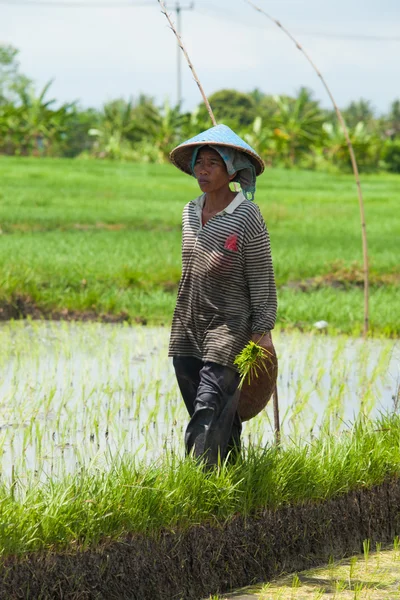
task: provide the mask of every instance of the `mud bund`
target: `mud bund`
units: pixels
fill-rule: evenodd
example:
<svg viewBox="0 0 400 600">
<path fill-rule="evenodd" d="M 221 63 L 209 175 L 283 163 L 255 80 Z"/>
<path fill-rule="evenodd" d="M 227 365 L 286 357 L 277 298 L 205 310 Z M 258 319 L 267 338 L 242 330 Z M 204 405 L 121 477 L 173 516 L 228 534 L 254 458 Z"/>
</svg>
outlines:
<svg viewBox="0 0 400 600">
<path fill-rule="evenodd" d="M 325 502 L 309 502 L 274 510 L 265 510 L 246 518 L 236 515 L 221 526 L 211 525 L 196 526 L 184 531 L 163 532 L 155 538 L 136 535 L 122 541 L 105 543 L 86 551 L 38 552 L 20 556 L 3 557 L 0 566 L 0 598 L 10 600 L 16 599 L 111 600 L 115 599 L 138 600 L 196 600 L 261 581 L 266 581 L 283 572 L 293 572 L 328 562 L 330 557 L 341 558 L 362 551 L 364 539 L 370 539 L 372 549 L 376 542 L 391 542 L 400 531 L 400 479 L 394 479 L 371 488 L 363 488 Z"/>
</svg>

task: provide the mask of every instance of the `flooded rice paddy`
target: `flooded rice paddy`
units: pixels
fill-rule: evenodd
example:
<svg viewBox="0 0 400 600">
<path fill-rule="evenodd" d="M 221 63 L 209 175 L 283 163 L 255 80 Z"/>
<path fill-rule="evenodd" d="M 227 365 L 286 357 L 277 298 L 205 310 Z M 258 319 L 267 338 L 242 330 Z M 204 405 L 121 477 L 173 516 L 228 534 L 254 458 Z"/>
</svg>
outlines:
<svg viewBox="0 0 400 600">
<path fill-rule="evenodd" d="M 148 462 L 170 452 L 183 453 L 183 433 L 188 418 L 176 384 L 171 361 L 167 356 L 169 329 L 92 323 L 10 322 L 0 326 L 0 459 L 3 477 L 60 476 L 93 462 L 103 468 L 112 458 L 128 453 Z M 397 341 L 373 339 L 365 342 L 360 339 L 327 336 L 323 334 L 276 333 L 274 339 L 280 366 L 278 385 L 283 440 L 310 439 L 323 426 L 335 432 L 351 424 L 360 413 L 372 416 L 399 408 L 400 350 Z M 265 444 L 273 441 L 272 402 L 263 413 L 243 426 L 244 443 Z"/>
</svg>

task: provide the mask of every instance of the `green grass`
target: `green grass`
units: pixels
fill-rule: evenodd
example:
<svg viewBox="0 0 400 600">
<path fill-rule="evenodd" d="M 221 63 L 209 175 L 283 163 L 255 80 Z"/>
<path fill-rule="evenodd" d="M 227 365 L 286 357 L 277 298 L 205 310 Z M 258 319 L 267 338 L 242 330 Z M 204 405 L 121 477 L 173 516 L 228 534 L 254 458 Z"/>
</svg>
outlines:
<svg viewBox="0 0 400 600">
<path fill-rule="evenodd" d="M 169 165 L 140 165 L 95 161 L 1 158 L 0 162 L 0 229 L 0 303 L 13 302 L 17 296 L 29 297 L 37 306 L 48 311 L 64 309 L 116 314 L 126 312 L 132 320 L 139 318 L 149 323 L 170 323 L 180 271 L 180 224 L 183 205 L 199 193 L 196 182 Z M 259 182 L 257 199 L 270 231 L 279 296 L 278 326 L 310 329 L 315 321 L 323 319 L 329 322 L 331 332 L 361 333 L 363 317 L 362 258 L 359 211 L 355 185 L 351 176 L 275 169 L 267 170 Z M 363 175 L 362 182 L 365 199 L 371 274 L 371 330 L 377 334 L 399 335 L 400 327 L 396 298 L 399 290 L 398 273 L 398 232 L 400 228 L 398 205 L 399 175 Z"/>
<path fill-rule="evenodd" d="M 400 473 L 400 416 L 391 416 L 374 422 L 360 421 L 352 428 L 337 436 L 327 433 L 309 443 L 295 444 L 279 450 L 273 447 L 247 449 L 245 458 L 235 466 L 228 466 L 207 474 L 193 462 L 168 454 L 156 464 L 138 467 L 128 459 L 116 461 L 110 469 L 84 468 L 76 473 L 58 480 L 53 477 L 41 483 L 32 476 L 28 481 L 15 477 L 9 484 L 1 483 L 0 492 L 2 523 L 0 530 L 0 549 L 5 554 L 46 548 L 65 547 L 72 543 L 86 545 L 96 543 L 105 538 L 116 539 L 135 532 L 155 535 L 164 528 L 186 527 L 203 522 L 221 523 L 235 514 L 247 515 L 263 507 L 277 507 L 309 500 L 320 501 L 340 495 L 354 489 L 380 483 L 389 477 L 398 477 Z"/>
</svg>

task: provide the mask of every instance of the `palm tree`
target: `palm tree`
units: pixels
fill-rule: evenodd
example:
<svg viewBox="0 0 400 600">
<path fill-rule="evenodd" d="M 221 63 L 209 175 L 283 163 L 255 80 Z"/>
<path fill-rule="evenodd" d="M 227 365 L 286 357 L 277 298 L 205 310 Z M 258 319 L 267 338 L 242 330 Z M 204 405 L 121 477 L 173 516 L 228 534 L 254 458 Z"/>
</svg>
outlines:
<svg viewBox="0 0 400 600">
<path fill-rule="evenodd" d="M 392 103 L 390 110 L 389 117 L 389 122 L 391 130 L 391 137 L 400 136 L 400 100 L 398 99 Z"/>
<path fill-rule="evenodd" d="M 109 103 L 104 106 L 100 127 L 89 129 L 89 134 L 98 138 L 93 148 L 95 156 L 119 159 L 123 158 L 133 160 L 139 158 L 141 149 L 146 148 L 145 155 L 149 158 L 149 145 L 151 145 L 150 160 L 162 162 L 166 159 L 171 148 L 177 140 L 185 117 L 180 113 L 179 106 L 171 107 L 167 101 L 161 111 L 155 104 L 152 99 L 142 95 L 136 103 L 132 99 L 127 102 L 121 99 Z"/>
<path fill-rule="evenodd" d="M 93 147 L 94 154 L 98 157 L 115 159 L 128 158 L 132 151 L 130 140 L 134 132 L 135 128 L 134 122 L 132 116 L 133 104 L 132 100 L 117 99 L 107 103 L 103 106 L 103 110 L 100 116 L 100 123 L 98 127 L 89 129 L 89 135 L 95 137 L 96 141 Z"/>
<path fill-rule="evenodd" d="M 33 83 L 29 78 L 19 72 L 19 64 L 17 60 L 17 57 L 19 50 L 10 45 L 0 44 L 0 105 L 15 103 L 18 99 L 18 91 L 26 88 Z"/>
<path fill-rule="evenodd" d="M 355 102 L 351 102 L 348 106 L 343 112 L 343 116 L 347 126 L 351 128 L 356 126 L 359 122 L 363 122 L 366 125 L 370 124 L 375 118 L 375 111 L 370 101 L 362 98 L 360 100 Z"/>
<path fill-rule="evenodd" d="M 154 133 L 154 143 L 159 150 L 162 157 L 166 160 L 172 147 L 180 141 L 180 134 L 184 121 L 184 115 L 181 113 L 179 104 L 173 107 L 172 108 L 166 99 L 162 110 L 160 113 L 158 123 Z"/>
<path fill-rule="evenodd" d="M 184 129 L 190 128 L 190 117 L 188 120 L 188 115 L 181 113 L 179 105 L 171 106 L 168 100 L 165 100 L 163 107 L 159 108 L 152 104 L 147 103 L 141 110 L 141 123 L 136 122 L 136 131 L 142 134 L 141 140 L 147 143 L 151 142 L 158 155 L 157 161 L 162 162 L 166 160 L 171 149 L 175 145 L 179 142 L 183 134 Z"/>
<path fill-rule="evenodd" d="M 305 88 L 301 88 L 296 99 L 282 96 L 275 97 L 278 108 L 275 118 L 275 134 L 277 138 L 281 140 L 281 152 L 286 155 L 286 160 L 288 160 L 290 165 L 294 165 L 300 154 L 308 150 L 314 144 L 318 143 L 322 137 L 322 125 L 324 120 L 324 116 L 317 102 L 313 100 L 311 92 Z"/>
</svg>

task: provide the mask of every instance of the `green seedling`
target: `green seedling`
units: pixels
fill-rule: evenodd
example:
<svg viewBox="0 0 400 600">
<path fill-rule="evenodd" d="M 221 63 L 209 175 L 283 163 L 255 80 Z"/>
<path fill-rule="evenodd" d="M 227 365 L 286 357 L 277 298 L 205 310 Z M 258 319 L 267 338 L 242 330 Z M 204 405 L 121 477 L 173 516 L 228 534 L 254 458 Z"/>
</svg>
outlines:
<svg viewBox="0 0 400 600">
<path fill-rule="evenodd" d="M 376 547 L 377 565 L 378 570 L 380 567 L 381 552 L 382 544 L 378 542 L 376 543 Z"/>
<path fill-rule="evenodd" d="M 396 560 L 398 558 L 399 554 L 400 543 L 400 539 L 399 536 L 395 536 L 393 544 L 393 548 L 395 553 Z"/>
<path fill-rule="evenodd" d="M 332 581 L 334 577 L 335 567 L 335 563 L 334 559 L 332 555 L 329 556 L 328 565 L 328 569 L 330 580 Z"/>
<path fill-rule="evenodd" d="M 366 571 L 368 567 L 368 562 L 370 550 L 370 541 L 371 540 L 367 539 L 363 541 L 363 549 L 364 555 L 365 565 Z"/>
<path fill-rule="evenodd" d="M 294 575 L 292 581 L 292 587 L 293 589 L 297 589 L 301 586 L 301 582 L 299 578 L 297 573 L 295 574 Z"/>
<path fill-rule="evenodd" d="M 346 590 L 348 586 L 346 582 L 343 580 L 336 580 L 335 585 L 335 598 L 338 593 L 340 595 L 342 592 Z"/>
<path fill-rule="evenodd" d="M 349 574 L 349 587 L 351 590 L 352 586 L 352 580 L 353 580 L 355 576 L 355 572 L 357 563 L 357 557 L 353 557 L 350 559 Z"/>
</svg>

